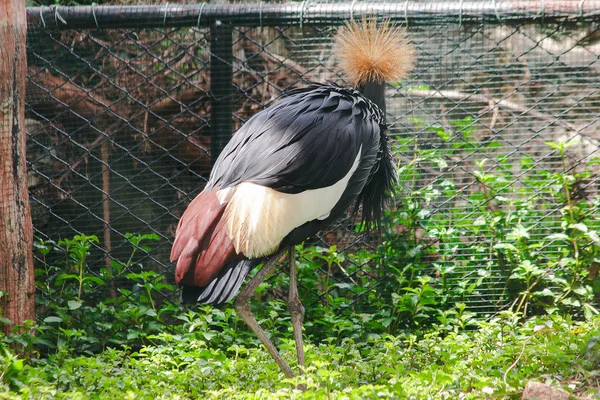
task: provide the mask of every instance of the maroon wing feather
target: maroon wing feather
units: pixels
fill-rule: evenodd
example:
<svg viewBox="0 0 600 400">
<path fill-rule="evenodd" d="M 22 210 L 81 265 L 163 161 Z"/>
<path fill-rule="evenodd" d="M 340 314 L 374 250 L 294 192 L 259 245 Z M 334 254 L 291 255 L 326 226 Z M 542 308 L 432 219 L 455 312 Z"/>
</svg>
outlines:
<svg viewBox="0 0 600 400">
<path fill-rule="evenodd" d="M 211 280 L 227 262 L 245 259 L 243 255 L 237 254 L 232 242 L 227 233 L 223 214 L 225 206 L 221 205 L 216 195 L 218 187 L 211 190 L 202 192 L 192 201 L 180 219 L 170 257 L 171 261 L 177 261 L 175 274 L 177 283 L 202 287 L 207 285 Z"/>
</svg>

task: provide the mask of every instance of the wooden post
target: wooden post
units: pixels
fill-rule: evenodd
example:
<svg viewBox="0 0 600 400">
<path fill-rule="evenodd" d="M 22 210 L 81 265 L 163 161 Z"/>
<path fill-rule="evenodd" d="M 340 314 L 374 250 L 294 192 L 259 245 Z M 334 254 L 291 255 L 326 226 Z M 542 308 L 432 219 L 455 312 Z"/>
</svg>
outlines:
<svg viewBox="0 0 600 400">
<path fill-rule="evenodd" d="M 34 296 L 35 292 L 32 247 L 33 234 L 28 196 L 26 161 L 26 143 L 24 107 L 26 80 L 26 19 L 25 0 L 0 0 L 0 290 L 2 294 L 0 301 L 2 316 L 17 324 L 34 319 Z M 3 329 L 5 333 L 11 333 L 12 326 L 4 324 Z"/>
</svg>

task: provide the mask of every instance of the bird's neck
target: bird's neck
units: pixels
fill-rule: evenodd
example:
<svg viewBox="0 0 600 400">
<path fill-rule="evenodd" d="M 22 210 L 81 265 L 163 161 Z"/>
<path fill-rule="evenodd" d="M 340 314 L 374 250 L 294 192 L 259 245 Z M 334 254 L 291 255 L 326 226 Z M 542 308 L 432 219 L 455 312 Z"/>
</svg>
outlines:
<svg viewBox="0 0 600 400">
<path fill-rule="evenodd" d="M 378 82 L 368 81 L 359 89 L 362 94 L 367 98 L 377 105 L 382 111 L 385 115 L 386 110 L 385 95 L 385 82 Z"/>
</svg>

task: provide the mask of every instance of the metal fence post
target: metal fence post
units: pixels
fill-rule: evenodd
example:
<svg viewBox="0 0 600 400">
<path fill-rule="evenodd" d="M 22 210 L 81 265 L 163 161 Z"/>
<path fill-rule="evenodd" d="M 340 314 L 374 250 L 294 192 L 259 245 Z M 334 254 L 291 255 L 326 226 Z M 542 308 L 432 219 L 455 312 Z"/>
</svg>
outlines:
<svg viewBox="0 0 600 400">
<path fill-rule="evenodd" d="M 233 128 L 233 51 L 232 29 L 231 25 L 221 23 L 218 21 L 211 26 L 210 34 L 211 64 L 210 70 L 211 78 L 210 84 L 211 104 L 211 119 L 210 123 L 211 145 L 211 158 L 214 163 L 225 146 L 230 139 Z"/>
</svg>

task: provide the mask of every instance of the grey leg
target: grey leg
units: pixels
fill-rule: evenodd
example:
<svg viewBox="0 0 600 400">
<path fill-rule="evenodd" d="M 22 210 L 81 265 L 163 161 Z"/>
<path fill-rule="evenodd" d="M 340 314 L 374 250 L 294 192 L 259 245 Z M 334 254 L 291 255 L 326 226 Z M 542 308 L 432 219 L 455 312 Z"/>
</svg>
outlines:
<svg viewBox="0 0 600 400">
<path fill-rule="evenodd" d="M 237 313 L 257 336 L 283 371 L 287 378 L 293 378 L 294 374 L 289 366 L 283 359 L 276 348 L 256 320 L 251 311 L 249 302 L 251 297 L 257 288 L 267 275 L 272 272 L 281 256 L 285 253 L 286 249 L 282 248 L 265 262 L 262 268 L 253 279 L 250 280 L 238 295 L 235 301 L 234 306 Z"/>
<path fill-rule="evenodd" d="M 294 335 L 300 372 L 302 374 L 304 369 L 305 363 L 303 345 L 303 338 L 302 333 L 303 319 L 305 310 L 299 298 L 297 287 L 297 270 L 295 262 L 295 247 L 290 245 L 288 258 L 289 262 L 289 272 L 290 276 L 289 281 L 289 292 L 288 303 Z"/>
</svg>

